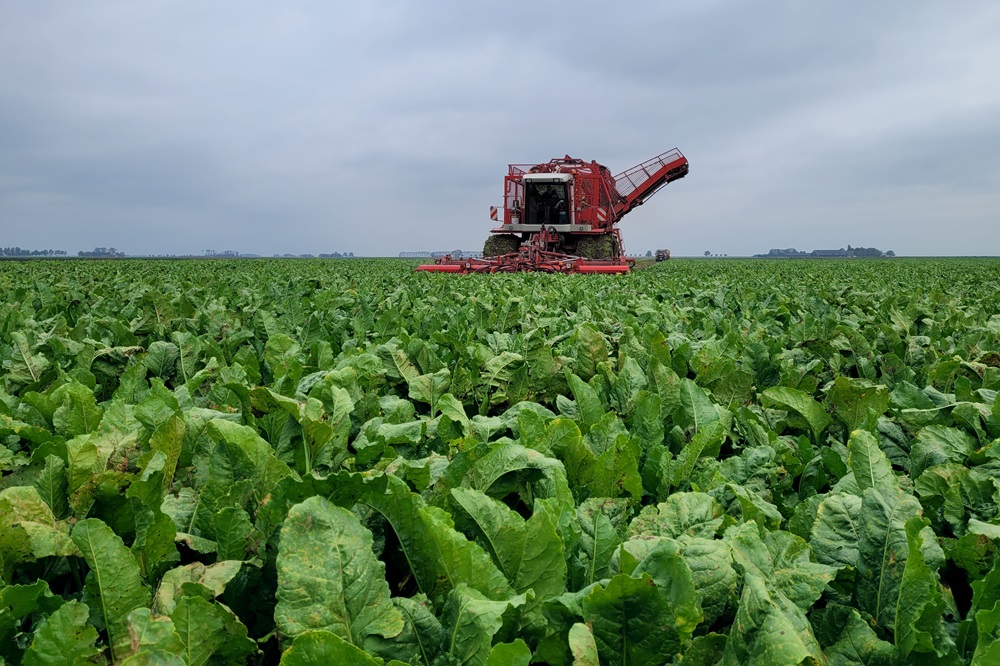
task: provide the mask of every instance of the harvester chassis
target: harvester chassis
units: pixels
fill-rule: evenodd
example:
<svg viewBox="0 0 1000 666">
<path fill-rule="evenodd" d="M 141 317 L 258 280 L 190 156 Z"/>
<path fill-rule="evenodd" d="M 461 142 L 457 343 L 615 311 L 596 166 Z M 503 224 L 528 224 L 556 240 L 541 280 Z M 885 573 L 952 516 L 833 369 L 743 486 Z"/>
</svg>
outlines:
<svg viewBox="0 0 1000 666">
<path fill-rule="evenodd" d="M 421 266 L 420 270 L 428 272 L 469 273 L 505 273 L 528 272 L 564 273 L 595 273 L 614 274 L 627 273 L 634 265 L 634 260 L 625 258 L 620 251 L 618 257 L 606 260 L 581 257 L 556 250 L 560 243 L 559 234 L 554 231 L 543 230 L 534 234 L 517 251 L 492 257 L 458 259 L 447 255 L 439 259 L 433 264 Z M 622 249 L 619 229 L 612 229 L 616 248 Z"/>
<path fill-rule="evenodd" d="M 543 272 L 627 274 L 636 262 L 626 257 L 617 223 L 665 185 L 688 175 L 688 161 L 676 147 L 614 176 L 604 165 L 567 156 L 539 164 L 510 164 L 504 182 L 504 202 L 502 207 L 491 207 L 490 218 L 500 224 L 489 231 L 498 242 L 486 242 L 483 258 L 457 258 L 447 254 L 433 263 L 418 266 L 417 271 L 455 273 Z"/>
</svg>

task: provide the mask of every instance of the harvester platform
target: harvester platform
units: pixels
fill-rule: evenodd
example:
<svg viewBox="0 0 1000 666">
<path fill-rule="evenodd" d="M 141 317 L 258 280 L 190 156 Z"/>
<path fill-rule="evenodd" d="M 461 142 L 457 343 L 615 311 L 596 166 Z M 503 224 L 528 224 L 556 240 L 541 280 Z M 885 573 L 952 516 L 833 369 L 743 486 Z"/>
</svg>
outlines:
<svg viewBox="0 0 1000 666">
<path fill-rule="evenodd" d="M 558 244 L 558 233 L 542 230 L 521 246 L 518 251 L 487 258 L 453 258 L 449 255 L 436 260 L 434 264 L 425 264 L 417 267 L 417 271 L 447 273 L 504 273 L 527 272 L 604 274 L 619 274 L 628 273 L 634 264 L 634 260 L 624 258 L 604 260 L 579 257 L 550 249 Z M 612 232 L 617 236 L 617 228 Z"/>
<path fill-rule="evenodd" d="M 629 272 L 634 262 L 624 263 L 605 262 L 563 255 L 543 259 L 538 262 L 524 258 L 519 253 L 486 259 L 482 258 L 452 259 L 449 255 L 432 264 L 419 265 L 416 270 L 425 272 L 446 273 L 503 273 L 526 272 L 603 274 L 623 274 Z"/>
</svg>

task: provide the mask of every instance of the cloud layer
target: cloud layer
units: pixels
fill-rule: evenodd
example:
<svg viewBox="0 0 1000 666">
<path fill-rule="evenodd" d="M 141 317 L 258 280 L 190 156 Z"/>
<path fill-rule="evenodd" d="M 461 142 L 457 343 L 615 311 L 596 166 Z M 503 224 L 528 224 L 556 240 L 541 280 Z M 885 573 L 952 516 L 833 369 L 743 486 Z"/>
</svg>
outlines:
<svg viewBox="0 0 1000 666">
<path fill-rule="evenodd" d="M 567 154 L 600 161 L 616 172 L 676 145 L 691 159 L 691 171 L 621 223 L 629 252 L 668 246 L 677 254 L 766 252 L 770 247 L 835 248 L 849 244 L 891 248 L 901 255 L 1000 254 L 1000 40 L 1000 8 L 993 4 L 883 3 L 863 8 L 829 2 L 567 3 L 373 2 L 116 2 L 66 3 L 39 0 L 0 7 L 0 245 L 74 250 L 113 245 L 132 253 L 197 253 L 207 248 L 265 254 L 345 251 L 386 256 L 405 250 L 480 247 L 490 225 L 486 210 L 499 201 L 506 163 L 542 161 Z"/>
</svg>

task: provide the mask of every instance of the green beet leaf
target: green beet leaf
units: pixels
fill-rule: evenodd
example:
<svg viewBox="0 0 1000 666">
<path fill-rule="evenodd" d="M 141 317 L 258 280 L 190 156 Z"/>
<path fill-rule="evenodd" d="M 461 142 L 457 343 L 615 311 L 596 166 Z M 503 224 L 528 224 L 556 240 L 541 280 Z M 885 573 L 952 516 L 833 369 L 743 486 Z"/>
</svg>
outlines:
<svg viewBox="0 0 1000 666">
<path fill-rule="evenodd" d="M 896 647 L 904 658 L 914 652 L 931 652 L 942 658 L 955 648 L 943 622 L 943 614 L 947 606 L 936 571 L 945 559 L 933 533 L 920 517 L 910 517 L 905 524 L 908 552 L 899 588 L 893 630 Z M 925 549 L 931 557 L 925 556 Z"/>
<path fill-rule="evenodd" d="M 148 369 L 151 374 L 162 379 L 170 379 L 177 371 L 177 361 L 180 353 L 176 344 L 160 340 L 151 343 L 141 363 Z"/>
<path fill-rule="evenodd" d="M 852 494 L 842 493 L 832 493 L 821 499 L 819 503 L 815 520 L 810 529 L 809 542 L 816 559 L 823 564 L 855 567 L 858 561 L 859 535 L 859 525 L 862 507 L 862 498 Z"/>
<path fill-rule="evenodd" d="M 52 416 L 52 420 L 56 433 L 69 438 L 90 433 L 96 430 L 103 416 L 103 409 L 97 405 L 96 399 L 92 391 L 86 386 L 76 381 L 72 381 L 59 387 L 51 396 L 52 401 L 59 405 Z"/>
<path fill-rule="evenodd" d="M 724 488 L 727 493 L 732 493 L 735 503 L 739 507 L 743 522 L 755 522 L 762 531 L 778 529 L 782 522 L 783 517 L 777 507 L 765 499 L 756 491 L 743 485 L 727 484 Z"/>
<path fill-rule="evenodd" d="M 14 436 L 33 443 L 39 444 L 51 441 L 55 438 L 49 430 L 14 419 L 8 414 L 0 413 L 0 436 Z"/>
<path fill-rule="evenodd" d="M 851 609 L 849 618 L 837 641 L 824 651 L 830 666 L 892 666 L 895 660 L 893 647 L 890 643 L 880 640 L 870 626 L 864 621 L 856 610 Z"/>
<path fill-rule="evenodd" d="M 920 430 L 912 443 L 910 455 L 911 459 L 910 473 L 915 480 L 922 472 L 930 467 L 946 463 L 964 464 L 967 458 L 976 449 L 976 440 L 970 435 L 958 429 L 937 425 L 930 425 Z"/>
<path fill-rule="evenodd" d="M 588 433 L 591 427 L 601 419 L 605 412 L 599 396 L 592 386 L 572 373 L 566 372 L 567 382 L 573 394 L 577 410 L 577 422 L 583 435 Z"/>
<path fill-rule="evenodd" d="M 294 637 L 311 630 L 329 631 L 351 644 L 363 649 L 369 636 L 393 637 L 403 630 L 403 617 L 391 601 L 388 585 L 385 581 L 385 565 L 377 559 L 372 551 L 373 537 L 352 512 L 333 505 L 322 497 L 314 497 L 292 507 L 282 528 L 280 550 L 277 560 L 278 583 L 275 621 L 283 636 Z"/>
<path fill-rule="evenodd" d="M 171 518 L 161 511 L 163 496 L 164 467 L 167 461 L 166 456 L 158 450 L 147 464 L 139 479 L 134 480 L 126 492 L 126 496 L 130 498 L 136 525 L 136 537 L 132 545 L 131 550 L 137 561 L 146 580 L 155 580 L 180 560 L 175 543 L 176 527 Z"/>
<path fill-rule="evenodd" d="M 664 501 L 655 506 L 644 506 L 640 513 L 629 525 L 629 532 L 631 536 L 645 535 L 677 538 L 684 534 L 713 539 L 726 518 L 722 508 L 714 498 L 706 493 L 694 492 L 678 492 L 671 495 Z"/>
<path fill-rule="evenodd" d="M 573 588 L 578 590 L 611 576 L 612 562 L 621 540 L 610 518 L 603 512 L 592 507 L 580 506 L 576 512 L 581 530 L 581 537 L 575 553 L 571 559 Z"/>
<path fill-rule="evenodd" d="M 32 385 L 40 381 L 47 368 L 52 364 L 43 354 L 33 352 L 38 351 L 38 345 L 30 342 L 24 332 L 16 330 L 10 332 L 10 338 L 14 344 L 9 356 L 9 363 L 5 358 L 4 369 L 6 375 L 5 382 L 7 383 Z"/>
<path fill-rule="evenodd" d="M 503 625 L 506 613 L 524 605 L 527 598 L 523 593 L 505 600 L 491 600 L 464 584 L 460 584 L 450 591 L 442 611 L 442 626 L 449 639 L 442 645 L 454 664 L 464 666 L 481 666 L 486 663 L 490 655 L 493 638 Z"/>
<path fill-rule="evenodd" d="M 687 378 L 680 380 L 680 409 L 677 415 L 678 424 L 683 428 L 697 433 L 720 421 L 719 413 L 707 392 L 693 381 Z"/>
<path fill-rule="evenodd" d="M 639 363 L 631 357 L 626 357 L 619 373 L 612 386 L 611 390 L 613 405 L 619 413 L 624 414 L 632 412 L 639 394 L 647 386 L 648 381 Z"/>
<path fill-rule="evenodd" d="M 246 511 L 239 507 L 230 506 L 222 509 L 217 513 L 214 520 L 217 558 L 221 560 L 244 560 L 247 556 L 251 538 L 254 533 L 254 528 Z"/>
<path fill-rule="evenodd" d="M 824 661 L 821 649 L 801 608 L 771 586 L 765 578 L 748 570 L 744 577 L 743 590 L 725 649 L 723 662 L 724 666 L 796 666 L 800 664 L 821 665 Z"/>
<path fill-rule="evenodd" d="M 593 634 L 588 625 L 581 623 L 576 623 L 570 628 L 568 636 L 569 645 L 573 658 L 573 666 L 599 666 L 599 657 L 598 648 Z"/>
<path fill-rule="evenodd" d="M 703 623 L 708 626 L 727 613 L 736 605 L 739 577 L 733 565 L 732 548 L 724 541 L 683 535 L 677 540 L 680 555 L 691 570 L 696 592 L 704 617 Z"/>
<path fill-rule="evenodd" d="M 519 639 L 510 643 L 502 643 L 494 645 L 485 663 L 485 666 L 529 666 L 532 656 L 531 651 L 523 640 Z"/>
<path fill-rule="evenodd" d="M 169 488 L 173 480 L 178 461 L 183 449 L 184 441 L 187 434 L 187 427 L 183 419 L 174 413 L 165 423 L 159 424 L 150 437 L 149 446 L 153 451 L 161 453 L 164 457 L 162 482 L 165 490 Z"/>
<path fill-rule="evenodd" d="M 154 615 L 147 608 L 137 608 L 127 615 L 127 624 L 129 635 L 129 642 L 121 647 L 116 658 L 121 659 L 124 655 L 135 662 L 144 663 L 147 659 L 155 663 L 166 655 L 170 655 L 184 659 L 184 645 L 170 617 Z"/>
<path fill-rule="evenodd" d="M 984 532 L 981 526 L 987 525 L 976 517 L 990 518 L 996 514 L 997 506 L 994 496 L 997 491 L 996 480 L 988 473 L 984 473 L 978 468 L 969 468 L 953 463 L 947 463 L 926 469 L 915 481 L 914 489 L 921 499 L 921 503 L 936 529 L 943 529 L 944 524 L 949 526 L 953 533 L 960 535 L 967 532 L 988 535 L 988 526 Z M 994 531 L 994 538 L 1000 535 L 1000 527 Z"/>
<path fill-rule="evenodd" d="M 854 473 L 854 477 L 861 491 L 873 488 L 886 495 L 893 495 L 899 487 L 898 481 L 885 454 L 879 447 L 876 437 L 867 431 L 859 430 L 853 432 L 848 443 L 848 465 Z"/>
<path fill-rule="evenodd" d="M 420 375 L 407 381 L 409 390 L 408 397 L 413 400 L 426 404 L 431 408 L 430 417 L 438 415 L 440 399 L 447 393 L 451 383 L 451 372 L 446 368 L 442 368 L 435 373 Z"/>
<path fill-rule="evenodd" d="M 179 601 L 184 595 L 184 589 L 186 585 L 194 584 L 204 589 L 206 594 L 211 597 L 217 597 L 225 591 L 226 587 L 239 572 L 242 566 L 241 562 L 229 560 L 207 565 L 197 562 L 177 567 L 166 572 L 161 580 L 154 599 L 153 610 L 159 614 L 171 614 Z"/>
<path fill-rule="evenodd" d="M 806 393 L 797 389 L 788 387 L 773 387 L 761 393 L 762 403 L 766 405 L 775 405 L 794 412 L 803 418 L 808 425 L 813 436 L 814 443 L 819 444 L 821 434 L 832 421 L 831 417 L 827 414 L 822 405 Z"/>
<path fill-rule="evenodd" d="M 583 324 L 576 329 L 576 361 L 575 366 L 578 372 L 583 378 L 588 379 L 596 373 L 598 364 L 607 361 L 609 352 L 606 342 L 600 332 L 591 324 Z"/>
<path fill-rule="evenodd" d="M 214 419 L 207 425 L 207 432 L 216 441 L 220 448 L 232 461 L 232 472 L 236 480 L 251 479 L 258 501 L 271 492 L 279 480 L 285 477 L 294 475 L 287 465 L 276 457 L 270 445 L 265 441 L 251 428 L 223 419 Z"/>
<path fill-rule="evenodd" d="M 397 536 L 408 563 L 421 591 L 435 601 L 442 600 L 449 590 L 462 583 L 478 590 L 490 598 L 500 599 L 512 597 L 513 591 L 509 583 L 484 550 L 455 530 L 449 514 L 435 507 L 427 507 L 419 495 L 410 492 L 404 481 L 389 475 L 386 492 L 371 491 L 362 500 L 385 518 Z"/>
<path fill-rule="evenodd" d="M 256 643 L 247 637 L 247 629 L 231 611 L 217 603 L 213 603 L 199 596 L 183 596 L 176 605 L 170 616 L 182 645 L 182 653 L 187 666 L 203 666 L 211 661 L 234 664 L 244 663 L 247 657 L 256 652 Z"/>
<path fill-rule="evenodd" d="M 989 610 L 982 610 L 976 613 L 976 622 L 979 629 L 978 641 L 970 663 L 974 666 L 991 666 L 1000 660 L 1000 607 L 996 606 Z"/>
<path fill-rule="evenodd" d="M 812 552 L 806 541 L 786 531 L 767 532 L 762 538 L 755 525 L 748 523 L 728 529 L 726 539 L 730 542 L 735 562 L 748 574 L 756 575 L 767 581 L 775 593 L 779 593 L 806 612 L 821 596 L 828 583 L 834 579 L 838 568 L 812 561 Z"/>
<path fill-rule="evenodd" d="M 44 468 L 33 483 L 39 495 L 49 506 L 55 518 L 64 518 L 68 510 L 68 482 L 65 461 L 61 457 L 51 454 L 46 456 Z"/>
<path fill-rule="evenodd" d="M 722 661 L 727 641 L 727 636 L 716 633 L 708 634 L 694 637 L 690 647 L 685 650 L 683 656 L 683 663 L 688 666 L 716 666 Z"/>
<path fill-rule="evenodd" d="M 968 615 L 972 618 L 971 629 L 977 640 L 971 663 L 975 666 L 988 666 L 1000 658 L 1000 559 L 994 561 L 992 569 L 980 580 L 972 583 L 973 595 L 972 604 Z"/>
<path fill-rule="evenodd" d="M 592 629 L 601 663 L 618 664 L 630 663 L 655 665 L 667 663 L 680 649 L 683 630 L 688 636 L 698 622 L 690 623 L 685 615 L 675 616 L 674 601 L 686 601 L 668 598 L 660 589 L 648 573 L 637 578 L 621 574 L 610 579 L 606 585 L 597 585 L 582 599 L 582 617 Z M 688 590 L 689 598 L 685 607 L 690 607 L 696 603 L 692 584 Z"/>
<path fill-rule="evenodd" d="M 100 655 L 101 651 L 95 646 L 98 636 L 96 629 L 88 624 L 90 611 L 86 604 L 74 601 L 66 603 L 48 617 L 44 624 L 35 631 L 31 644 L 25 652 L 22 662 L 22 666 L 82 666 L 102 663 Z"/>
<path fill-rule="evenodd" d="M 701 457 L 705 456 L 712 457 L 716 456 L 725 437 L 725 430 L 720 421 L 713 421 L 698 430 L 691 440 L 671 463 L 670 472 L 670 485 L 674 488 L 688 487 L 691 475 Z"/>
<path fill-rule="evenodd" d="M 464 480 L 466 485 L 490 495 L 500 479 L 522 475 L 533 480 L 532 485 L 535 497 L 555 497 L 567 503 L 572 503 L 572 497 L 568 485 L 565 469 L 561 461 L 544 455 L 535 450 L 508 442 L 501 442 L 492 446 L 488 452 L 475 462 L 470 472 Z"/>
<path fill-rule="evenodd" d="M 393 602 L 404 618 L 404 628 L 400 633 L 390 639 L 380 640 L 376 635 L 370 639 L 370 652 L 385 658 L 395 658 L 414 665 L 425 664 L 432 664 L 441 651 L 445 636 L 440 621 L 434 613 L 426 596 L 421 593 L 411 597 L 394 597 Z"/>
<path fill-rule="evenodd" d="M 895 626 L 900 587 L 909 551 L 906 530 L 906 520 L 919 515 L 921 508 L 919 502 L 911 496 L 900 491 L 892 494 L 884 494 L 873 487 L 864 491 L 858 524 L 859 540 L 855 594 L 859 609 L 869 613 L 881 627 L 891 632 Z"/>
<path fill-rule="evenodd" d="M 889 393 L 885 386 L 876 385 L 866 380 L 838 376 L 827 392 L 825 402 L 827 407 L 846 428 L 849 433 L 860 429 L 874 431 L 878 418 L 888 409 Z"/>
<path fill-rule="evenodd" d="M 23 646 L 20 642 L 18 634 L 24 625 L 32 616 L 40 614 L 51 614 L 61 607 L 65 600 L 52 594 L 47 583 L 41 580 L 29 585 L 11 585 L 0 588 L 0 660 L 6 660 L 11 663 L 16 663 L 20 659 Z"/>
<path fill-rule="evenodd" d="M 18 563 L 51 556 L 79 555 L 79 552 L 67 533 L 69 528 L 63 523 L 57 522 L 51 510 L 33 486 L 14 486 L 0 491 L 0 564 L 6 565 L 0 573 L 3 578 L 9 578 L 13 566 Z"/>
<path fill-rule="evenodd" d="M 634 578 L 649 575 L 655 584 L 663 599 L 667 601 L 671 620 L 668 626 L 660 626 L 661 631 L 675 633 L 678 645 L 683 644 L 692 634 L 696 626 L 703 618 L 698 599 L 693 574 L 685 559 L 670 543 L 662 542 L 653 547 L 637 565 L 631 574 Z M 673 647 L 673 638 L 668 643 Z"/>
<path fill-rule="evenodd" d="M 380 666 L 381 662 L 370 656 L 362 650 L 331 632 L 320 630 L 312 630 L 300 634 L 282 654 L 279 664 L 283 666 L 326 666 L 336 664 L 340 666 Z"/>
<path fill-rule="evenodd" d="M 451 491 L 456 504 L 471 518 L 473 536 L 486 547 L 500 571 L 504 573 L 516 593 L 532 590 L 534 594 L 533 606 L 565 591 L 567 573 L 566 558 L 562 541 L 557 530 L 558 515 L 548 509 L 543 501 L 537 502 L 532 516 L 526 521 L 502 503 L 478 491 L 461 488 Z"/>
<path fill-rule="evenodd" d="M 584 440 L 577 441 L 573 446 L 567 449 L 565 457 L 567 476 L 572 486 L 586 488 L 586 492 L 580 492 L 583 496 L 604 497 L 622 497 L 629 495 L 637 500 L 642 496 L 642 483 L 637 464 L 642 452 L 638 441 L 623 434 L 618 435 L 605 449 L 598 452 L 593 449 L 589 437 L 595 433 L 596 425 Z"/>
<path fill-rule="evenodd" d="M 90 518 L 79 522 L 74 528 L 71 536 L 90 568 L 86 581 L 87 601 L 95 618 L 106 629 L 113 661 L 125 655 L 130 641 L 127 616 L 132 609 L 148 607 L 151 599 L 150 592 L 143 584 L 139 567 L 132 554 L 119 537 L 101 520 Z"/>
</svg>

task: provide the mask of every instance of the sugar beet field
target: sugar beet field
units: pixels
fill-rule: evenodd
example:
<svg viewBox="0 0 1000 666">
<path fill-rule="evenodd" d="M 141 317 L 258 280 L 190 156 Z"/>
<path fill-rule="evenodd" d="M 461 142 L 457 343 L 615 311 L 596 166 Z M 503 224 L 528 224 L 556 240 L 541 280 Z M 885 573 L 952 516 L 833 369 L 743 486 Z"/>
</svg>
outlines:
<svg viewBox="0 0 1000 666">
<path fill-rule="evenodd" d="M 485 665 L 999 664 L 1000 653 L 1000 261 L 899 259 L 831 261 L 672 260 L 623 276 L 414 274 L 410 263 L 392 260 L 74 261 L 0 263 L 0 664 L 336 664 Z"/>
</svg>

